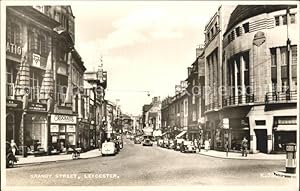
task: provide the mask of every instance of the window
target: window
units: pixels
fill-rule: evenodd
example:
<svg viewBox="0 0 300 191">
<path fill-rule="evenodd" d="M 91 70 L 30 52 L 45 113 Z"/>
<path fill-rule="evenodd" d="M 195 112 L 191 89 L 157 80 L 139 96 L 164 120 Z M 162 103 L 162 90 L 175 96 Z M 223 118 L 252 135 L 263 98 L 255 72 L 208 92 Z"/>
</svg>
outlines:
<svg viewBox="0 0 300 191">
<path fill-rule="evenodd" d="M 31 91 L 30 89 L 29 99 L 33 101 L 37 101 L 39 97 L 40 88 L 42 81 L 42 77 L 40 73 L 41 72 L 35 71 L 30 71 L 30 85 Z"/>
<path fill-rule="evenodd" d="M 276 67 L 277 65 L 276 49 L 277 48 L 272 48 L 270 49 L 271 53 L 271 65 L 272 67 Z"/>
<path fill-rule="evenodd" d="M 231 33 L 232 40 L 236 39 L 235 38 L 234 29 Z"/>
<path fill-rule="evenodd" d="M 290 14 L 290 18 L 291 24 L 295 24 L 295 14 Z"/>
<path fill-rule="evenodd" d="M 192 95 L 192 104 L 195 104 L 195 95 Z"/>
<path fill-rule="evenodd" d="M 266 121 L 264 120 L 255 120 L 256 127 L 257 126 L 262 126 L 266 125 Z"/>
<path fill-rule="evenodd" d="M 287 62 L 286 57 L 287 51 L 286 47 L 282 47 L 280 48 L 281 56 L 281 65 L 284 66 L 286 65 L 286 60 Z"/>
<path fill-rule="evenodd" d="M 236 31 L 236 36 L 239 37 L 240 35 L 240 27 L 238 27 L 234 30 Z"/>
<path fill-rule="evenodd" d="M 287 16 L 285 15 L 282 16 L 282 21 L 283 23 L 281 24 L 286 25 L 287 23 Z"/>
<path fill-rule="evenodd" d="M 229 33 L 227 37 L 228 43 L 232 42 L 231 41 L 231 37 Z"/>
<path fill-rule="evenodd" d="M 214 28 L 212 26 L 211 30 L 211 34 L 213 37 L 214 33 Z"/>
<path fill-rule="evenodd" d="M 291 46 L 292 57 L 292 61 L 291 65 L 297 65 L 297 46 Z"/>
<path fill-rule="evenodd" d="M 278 26 L 280 25 L 280 16 L 275 16 L 275 25 Z"/>
<path fill-rule="evenodd" d="M 38 35 L 37 44 L 37 53 L 41 55 L 45 55 L 46 53 L 46 41 L 44 36 L 42 35 Z"/>
<path fill-rule="evenodd" d="M 249 31 L 249 22 L 248 22 L 244 24 L 243 23 L 243 28 L 245 33 L 248 33 Z"/>
<path fill-rule="evenodd" d="M 14 94 L 14 71 L 12 65 L 7 65 L 6 70 L 7 68 L 6 75 L 6 81 L 7 85 L 6 94 L 8 96 L 13 96 Z"/>
<path fill-rule="evenodd" d="M 193 111 L 192 116 L 192 121 L 196 121 L 196 111 Z"/>
<path fill-rule="evenodd" d="M 20 45 L 20 28 L 17 24 L 13 23 L 12 25 L 11 23 L 11 27 L 10 34 L 8 36 L 8 41 L 13 44 L 18 45 Z"/>
</svg>

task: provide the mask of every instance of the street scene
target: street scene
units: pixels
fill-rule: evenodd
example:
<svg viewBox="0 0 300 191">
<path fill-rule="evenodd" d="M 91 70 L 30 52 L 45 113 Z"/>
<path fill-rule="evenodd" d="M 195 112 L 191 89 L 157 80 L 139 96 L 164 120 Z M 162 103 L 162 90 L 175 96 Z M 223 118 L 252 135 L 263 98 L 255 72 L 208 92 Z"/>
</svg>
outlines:
<svg viewBox="0 0 300 191">
<path fill-rule="evenodd" d="M 1 190 L 15 190 L 37 186 L 45 186 L 50 189 L 54 186 L 146 186 L 173 186 L 178 189 L 182 186 L 217 187 L 221 189 L 228 187 L 241 188 L 251 186 L 252 190 L 263 188 L 274 190 L 298 190 L 298 149 L 297 145 L 299 124 L 297 103 L 299 99 L 297 92 L 299 82 L 298 73 L 299 18 L 298 3 L 292 1 L 287 4 L 242 4 L 226 2 L 183 2 L 153 1 L 139 2 L 135 1 L 113 2 L 104 1 L 94 2 L 71 2 L 65 5 L 41 4 L 13 6 L 7 2 L 1 3 L 1 13 L 5 18 L 0 26 L 6 26 L 4 35 L 5 49 L 1 71 L 7 71 L 0 86 L 5 88 L 1 102 L 5 112 L 1 125 L 1 140 L 6 152 L 2 159 L 2 181 Z"/>
</svg>

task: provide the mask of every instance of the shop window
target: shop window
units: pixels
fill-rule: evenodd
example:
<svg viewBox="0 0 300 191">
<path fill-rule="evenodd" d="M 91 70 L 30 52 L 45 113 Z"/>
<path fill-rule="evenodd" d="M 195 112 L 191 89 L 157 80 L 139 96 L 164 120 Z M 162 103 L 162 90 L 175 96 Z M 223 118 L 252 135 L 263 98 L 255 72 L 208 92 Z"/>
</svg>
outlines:
<svg viewBox="0 0 300 191">
<path fill-rule="evenodd" d="M 248 22 L 244 24 L 243 23 L 243 28 L 245 33 L 248 33 L 249 31 L 249 22 Z"/>
</svg>

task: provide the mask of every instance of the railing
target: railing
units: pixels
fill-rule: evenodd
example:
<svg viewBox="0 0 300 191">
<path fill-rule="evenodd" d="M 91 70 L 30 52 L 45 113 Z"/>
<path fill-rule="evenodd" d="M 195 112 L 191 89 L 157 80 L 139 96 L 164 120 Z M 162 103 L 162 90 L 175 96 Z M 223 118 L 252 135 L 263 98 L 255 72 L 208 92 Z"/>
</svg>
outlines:
<svg viewBox="0 0 300 191">
<path fill-rule="evenodd" d="M 293 102 L 297 101 L 297 91 L 286 91 L 284 92 L 270 92 L 266 93 L 265 98 L 265 102 L 266 104 L 271 103 L 282 103 Z"/>
<path fill-rule="evenodd" d="M 14 97 L 14 93 L 15 89 L 14 83 L 7 83 L 6 86 L 6 96 L 9 97 Z"/>
<path fill-rule="evenodd" d="M 223 107 L 226 106 L 237 105 L 242 104 L 253 103 L 254 101 L 254 94 L 250 94 L 252 95 L 244 95 L 234 96 L 230 96 L 224 99 L 223 100 Z"/>
</svg>

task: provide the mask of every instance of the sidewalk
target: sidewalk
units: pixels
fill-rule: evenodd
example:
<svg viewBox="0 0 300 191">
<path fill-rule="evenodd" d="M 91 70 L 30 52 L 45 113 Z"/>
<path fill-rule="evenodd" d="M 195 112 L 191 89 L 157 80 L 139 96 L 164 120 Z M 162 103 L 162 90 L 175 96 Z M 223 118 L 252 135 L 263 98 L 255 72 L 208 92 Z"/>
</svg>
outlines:
<svg viewBox="0 0 300 191">
<path fill-rule="evenodd" d="M 285 160 L 286 158 L 286 154 L 270 154 L 262 153 L 248 154 L 247 157 L 243 157 L 241 153 L 233 152 L 228 152 L 228 156 L 226 156 L 226 152 L 211 150 L 206 151 L 202 149 L 201 148 L 201 152 L 197 152 L 197 154 L 213 157 L 218 158 L 231 159 L 250 160 Z"/>
<path fill-rule="evenodd" d="M 69 160 L 73 160 L 72 158 L 72 154 L 59 154 L 59 155 L 41 156 L 36 157 L 34 156 L 29 156 L 25 158 L 21 156 L 17 156 L 18 160 L 20 160 L 16 163 L 17 167 L 19 165 L 26 165 L 44 163 L 49 162 L 64 161 Z M 100 153 L 99 149 L 94 149 L 80 154 L 80 158 L 78 159 L 84 159 L 97 157 L 101 156 L 101 151 Z"/>
</svg>

